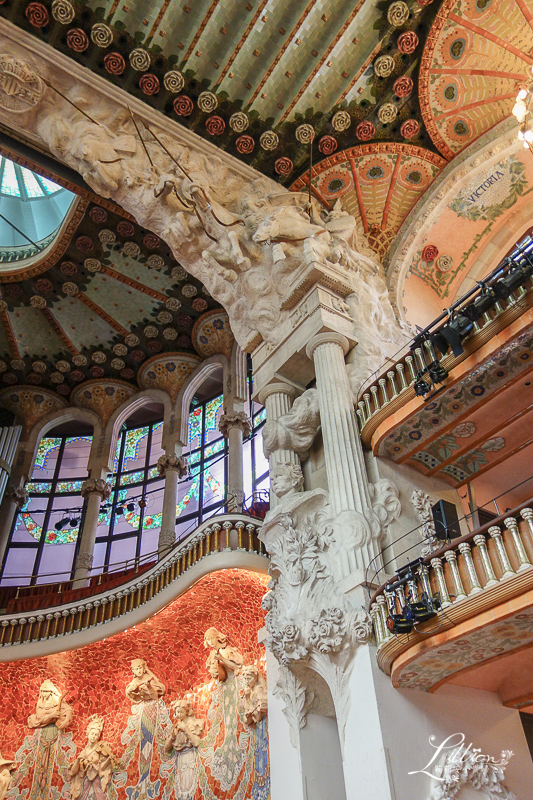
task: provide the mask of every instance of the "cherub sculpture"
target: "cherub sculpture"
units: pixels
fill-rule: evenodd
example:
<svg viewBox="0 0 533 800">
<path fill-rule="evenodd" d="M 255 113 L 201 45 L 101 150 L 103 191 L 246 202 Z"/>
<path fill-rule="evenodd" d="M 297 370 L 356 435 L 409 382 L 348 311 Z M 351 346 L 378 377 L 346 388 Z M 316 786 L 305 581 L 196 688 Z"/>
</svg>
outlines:
<svg viewBox="0 0 533 800">
<path fill-rule="evenodd" d="M 257 723 L 267 715 L 267 691 L 265 678 L 254 665 L 244 666 L 241 674 L 245 684 L 244 695 L 244 718 L 247 725 L 251 726 Z"/>
<path fill-rule="evenodd" d="M 13 771 L 15 770 L 14 761 L 3 758 L 3 757 L 0 751 L 0 800 L 4 800 L 6 794 L 9 788 Z"/>
<path fill-rule="evenodd" d="M 154 674 L 148 667 L 144 659 L 134 659 L 131 663 L 131 668 L 134 676 L 132 681 L 128 684 L 125 690 L 126 697 L 134 703 L 138 703 L 145 701 L 158 700 L 165 692 L 165 686 Z"/>
<path fill-rule="evenodd" d="M 179 752 L 187 748 L 194 747 L 198 747 L 205 725 L 204 721 L 197 719 L 192 712 L 189 701 L 185 699 L 172 701 L 171 706 L 175 711 L 176 719 L 176 723 L 171 734 L 167 738 L 165 744 L 165 750 L 168 754 L 173 749 Z"/>
<path fill-rule="evenodd" d="M 212 648 L 207 660 L 206 665 L 208 671 L 211 676 L 222 682 L 226 680 L 228 676 L 228 672 L 238 673 L 242 667 L 243 663 L 243 657 L 237 649 L 228 644 L 227 636 L 213 627 L 206 631 L 204 637 L 204 646 L 207 648 Z"/>
<path fill-rule="evenodd" d="M 104 800 L 107 796 L 107 788 L 111 780 L 115 766 L 115 758 L 108 744 L 100 740 L 103 728 L 103 719 L 94 714 L 90 719 L 87 729 L 87 744 L 81 751 L 70 768 L 69 773 L 71 778 L 70 791 L 72 800 Z"/>
<path fill-rule="evenodd" d="M 29 728 L 42 728 L 50 724 L 55 724 L 58 729 L 62 730 L 68 726 L 72 720 L 73 714 L 72 708 L 66 703 L 64 699 L 68 692 L 61 693 L 51 680 L 46 679 L 40 687 L 35 713 L 29 716 L 27 723 Z"/>
</svg>

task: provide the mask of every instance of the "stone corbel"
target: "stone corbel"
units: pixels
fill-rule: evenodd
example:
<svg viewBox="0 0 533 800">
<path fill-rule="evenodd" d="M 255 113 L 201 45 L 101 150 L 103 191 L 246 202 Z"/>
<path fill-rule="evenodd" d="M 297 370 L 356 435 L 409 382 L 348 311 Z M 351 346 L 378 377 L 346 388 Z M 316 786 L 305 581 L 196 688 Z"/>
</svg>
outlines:
<svg viewBox="0 0 533 800">
<path fill-rule="evenodd" d="M 172 454 L 165 454 L 160 456 L 157 462 L 157 468 L 160 476 L 165 476 L 168 471 L 172 470 L 177 472 L 180 479 L 187 475 L 188 469 L 187 459 L 183 456 L 179 456 Z"/>
<path fill-rule="evenodd" d="M 225 438 L 229 438 L 229 433 L 232 428 L 237 428 L 241 430 L 244 438 L 249 437 L 252 427 L 251 419 L 242 411 L 237 412 L 233 411 L 222 415 L 219 420 L 218 428 L 219 430 Z"/>
<path fill-rule="evenodd" d="M 111 485 L 103 479 L 99 478 L 89 478 L 83 482 L 80 492 L 84 499 L 92 494 L 99 494 L 101 498 L 104 502 L 110 497 L 112 489 Z"/>
</svg>

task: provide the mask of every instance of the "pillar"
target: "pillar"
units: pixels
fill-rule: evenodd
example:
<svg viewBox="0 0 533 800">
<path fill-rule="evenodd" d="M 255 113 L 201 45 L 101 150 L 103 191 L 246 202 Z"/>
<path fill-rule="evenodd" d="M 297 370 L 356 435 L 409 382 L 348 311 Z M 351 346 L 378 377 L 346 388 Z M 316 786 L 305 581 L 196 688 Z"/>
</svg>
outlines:
<svg viewBox="0 0 533 800">
<path fill-rule="evenodd" d="M 88 478 L 81 486 L 81 495 L 87 503 L 80 535 L 80 542 L 75 571 L 74 586 L 79 587 L 85 585 L 90 575 L 93 561 L 93 554 L 101 504 L 103 500 L 107 500 L 111 493 L 111 486 L 103 478 Z"/>
<path fill-rule="evenodd" d="M 228 502 L 227 508 L 228 512 L 242 512 L 244 500 L 243 461 L 243 439 L 250 435 L 252 426 L 250 418 L 242 411 L 232 411 L 221 416 L 219 422 L 219 430 L 228 441 L 228 492 L 227 496 Z"/>
<path fill-rule="evenodd" d="M 17 513 L 28 500 L 28 493 L 24 486 L 24 482 L 22 478 L 19 486 L 9 483 L 6 488 L 2 502 L 0 506 L 0 565 L 3 564 L 4 559 L 14 518 Z"/>
<path fill-rule="evenodd" d="M 176 513 L 177 500 L 178 480 L 186 475 L 188 470 L 187 462 L 184 456 L 173 454 L 165 454 L 158 459 L 157 468 L 160 475 L 165 477 L 165 481 L 161 525 L 158 542 L 158 558 L 161 559 L 170 549 L 174 545 L 175 539 Z"/>
<path fill-rule="evenodd" d="M 353 398 L 346 371 L 344 357 L 350 346 L 346 337 L 332 331 L 315 335 L 309 342 L 306 348 L 307 354 L 314 362 L 320 409 L 326 467 L 331 504 L 335 515 L 343 511 L 355 511 L 362 513 L 371 506 L 367 477 L 362 448 L 355 417 Z"/>
<path fill-rule="evenodd" d="M 270 384 L 260 391 L 259 396 L 259 402 L 265 406 L 267 414 L 267 420 L 276 420 L 290 411 L 294 399 L 297 393 L 295 388 L 287 384 L 279 382 Z M 278 449 L 270 454 L 269 458 L 270 474 L 278 464 L 290 462 L 300 467 L 300 458 L 293 450 L 287 449 Z M 271 491 L 270 496 L 270 501 L 271 507 L 274 507 L 279 501 L 275 494 Z"/>
</svg>

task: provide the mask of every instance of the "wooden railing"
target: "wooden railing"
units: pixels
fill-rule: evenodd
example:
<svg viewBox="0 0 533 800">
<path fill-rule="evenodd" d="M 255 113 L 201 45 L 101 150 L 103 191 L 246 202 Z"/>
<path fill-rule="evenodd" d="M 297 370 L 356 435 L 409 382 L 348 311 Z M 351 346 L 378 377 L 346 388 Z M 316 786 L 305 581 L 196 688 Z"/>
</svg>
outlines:
<svg viewBox="0 0 533 800">
<path fill-rule="evenodd" d="M 177 580 L 196 564 L 204 558 L 231 551 L 257 554 L 267 558 L 263 545 L 258 536 L 262 524 L 258 520 L 239 514 L 230 514 L 210 519 L 204 523 L 184 541 L 177 544 L 167 556 L 151 569 L 119 587 L 118 591 L 93 596 L 81 603 L 67 603 L 56 610 L 29 615 L 0 615 L 0 647 L 14 646 L 68 635 L 101 625 L 126 614 L 147 603 L 159 594 L 170 584 Z"/>
<path fill-rule="evenodd" d="M 433 360 L 435 353 L 431 352 L 424 354 L 422 346 L 403 356 L 360 392 L 356 408 L 362 440 L 369 447 L 373 434 L 381 422 L 415 398 L 414 384 L 417 378 L 417 373 L 425 368 L 426 364 Z M 523 314 L 525 310 L 533 305 L 533 291 L 530 280 L 527 287 L 522 286 L 506 300 L 500 300 L 473 325 L 473 331 L 464 341 L 464 352 L 458 356 L 448 354 L 435 358 L 448 373 L 477 350 L 486 344 L 494 336 Z"/>
<path fill-rule="evenodd" d="M 527 570 L 533 570 L 533 509 L 529 502 L 502 516 L 427 556 L 420 565 L 413 570 L 416 597 L 410 597 L 410 602 L 418 600 L 424 595 L 430 598 L 437 597 L 443 610 L 465 604 L 465 614 L 469 600 L 475 596 L 476 601 L 471 613 L 478 613 L 483 608 L 482 593 L 498 585 L 508 584 L 512 594 L 511 581 Z M 394 637 L 387 624 L 390 612 L 402 615 L 406 602 L 406 587 L 402 585 L 392 591 L 387 588 L 394 585 L 394 581 L 389 581 L 376 592 L 369 603 L 378 650 Z M 521 581 L 517 581 L 517 594 L 521 591 Z M 422 633 L 429 623 L 423 623 L 420 629 Z M 398 639 L 408 641 L 404 633 Z"/>
</svg>

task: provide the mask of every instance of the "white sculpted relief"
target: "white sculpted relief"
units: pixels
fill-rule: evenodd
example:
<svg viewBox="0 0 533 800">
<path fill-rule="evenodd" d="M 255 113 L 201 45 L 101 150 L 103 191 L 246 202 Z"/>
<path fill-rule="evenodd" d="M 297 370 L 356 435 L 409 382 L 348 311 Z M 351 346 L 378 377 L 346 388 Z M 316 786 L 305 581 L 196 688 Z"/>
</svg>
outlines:
<svg viewBox="0 0 533 800">
<path fill-rule="evenodd" d="M 72 709 L 64 699 L 68 692 L 61 693 L 51 680 L 47 679 L 41 684 L 35 712 L 28 717 L 27 723 L 29 728 L 42 728 L 53 723 L 60 730 L 67 728 L 72 720 L 73 714 Z"/>
<path fill-rule="evenodd" d="M 221 682 L 227 681 L 228 673 L 235 674 L 239 673 L 243 665 L 243 658 L 237 648 L 229 645 L 227 636 L 213 627 L 205 631 L 204 640 L 204 646 L 211 649 L 206 663 L 206 667 L 211 677 Z"/>
<path fill-rule="evenodd" d="M 279 449 L 287 449 L 292 450 L 304 458 L 308 456 L 310 448 L 316 436 L 320 423 L 320 412 L 318 400 L 318 393 L 316 389 L 308 389 L 299 397 L 295 400 L 290 411 L 274 420 L 267 420 L 263 429 L 263 445 L 265 455 L 268 459 L 272 452 Z"/>
<path fill-rule="evenodd" d="M 251 726 L 257 723 L 267 715 L 268 706 L 267 703 L 267 690 L 265 678 L 257 668 L 253 665 L 243 667 L 241 674 L 245 684 L 243 696 L 244 700 L 244 718 L 247 725 Z"/>
<path fill-rule="evenodd" d="M 134 676 L 132 681 L 128 684 L 125 690 L 125 694 L 130 701 L 134 703 L 139 703 L 143 701 L 151 701 L 159 699 L 165 692 L 165 686 L 154 674 L 148 667 L 144 659 L 134 659 L 131 663 L 132 672 Z"/>
<path fill-rule="evenodd" d="M 71 800 L 107 800 L 107 788 L 111 780 L 115 766 L 115 758 L 109 746 L 105 741 L 101 741 L 103 726 L 103 719 L 93 714 L 87 727 L 87 744 L 81 751 L 70 768 L 69 773 L 71 780 L 70 786 Z"/>
<path fill-rule="evenodd" d="M 415 489 L 409 498 L 418 518 L 422 524 L 421 529 L 419 529 L 420 537 L 425 543 L 422 549 L 422 554 L 427 555 L 437 548 L 439 542 L 436 536 L 435 524 L 433 519 L 432 508 L 433 503 L 429 495 L 422 490 Z"/>
<path fill-rule="evenodd" d="M 165 744 L 165 751 L 168 753 L 173 750 L 178 751 L 193 747 L 195 748 L 199 745 L 204 728 L 205 722 L 196 718 L 191 709 L 189 701 L 185 699 L 182 699 L 171 702 L 171 708 L 175 711 L 176 721 L 171 734 L 167 738 Z"/>
<path fill-rule="evenodd" d="M 284 191 L 266 177 L 247 183 L 244 194 L 242 182 L 216 157 L 196 153 L 156 127 L 150 127 L 104 99 L 94 108 L 78 97 L 61 74 L 47 77 L 65 96 L 66 100 L 49 87 L 27 121 L 28 132 L 35 133 L 55 156 L 79 172 L 95 191 L 116 201 L 142 225 L 163 238 L 186 269 L 205 284 L 211 295 L 227 309 L 236 339 L 243 348 L 262 339 L 274 346 L 291 332 L 290 309 L 283 306 L 287 298 L 306 275 L 321 269 L 337 272 L 342 282 L 353 287 L 350 311 L 356 329 L 354 339 L 363 342 L 365 331 L 372 330 L 372 338 L 356 348 L 364 358 L 364 370 L 378 368 L 389 353 L 391 338 L 397 350 L 405 339 L 389 300 L 381 268 L 352 215 L 343 210 L 339 200 L 328 213 L 309 203 L 304 195 Z M 355 384 L 361 379 L 356 369 Z"/>
<path fill-rule="evenodd" d="M 7 792 L 10 786 L 12 773 L 15 771 L 14 761 L 4 758 L 0 751 L 0 800 L 4 800 Z"/>
</svg>

